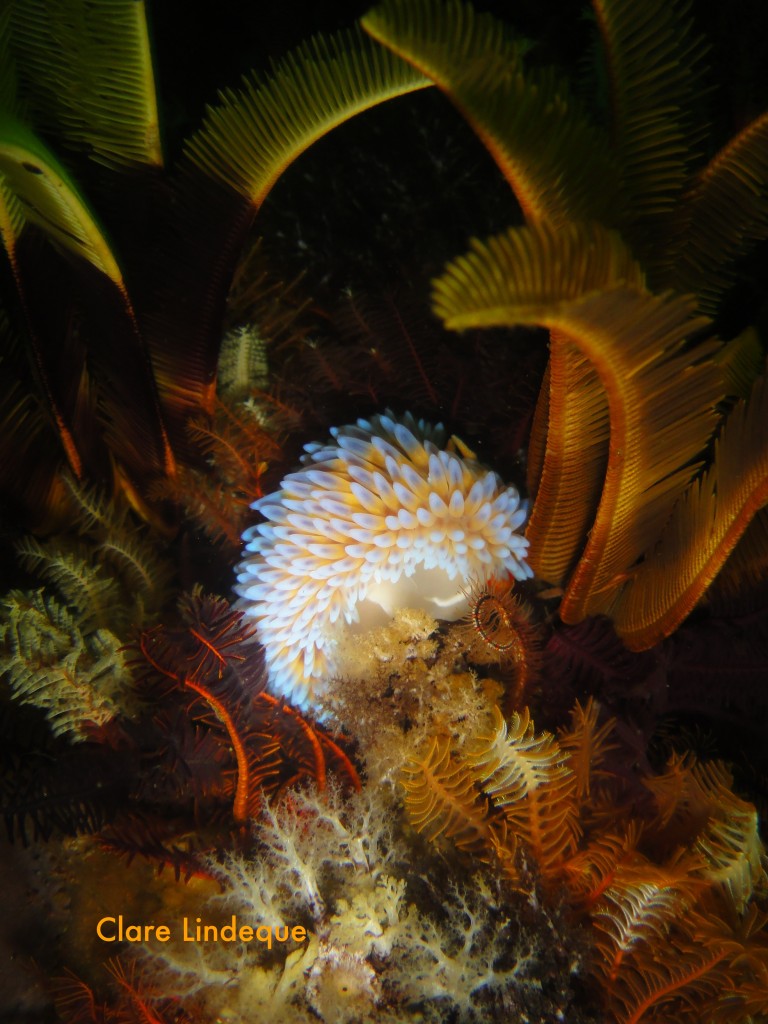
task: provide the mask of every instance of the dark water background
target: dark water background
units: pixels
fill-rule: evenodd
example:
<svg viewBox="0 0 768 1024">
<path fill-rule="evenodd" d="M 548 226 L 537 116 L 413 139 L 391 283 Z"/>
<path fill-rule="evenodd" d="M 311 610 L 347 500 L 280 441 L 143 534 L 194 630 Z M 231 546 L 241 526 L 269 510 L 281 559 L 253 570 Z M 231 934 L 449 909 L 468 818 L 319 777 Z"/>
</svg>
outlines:
<svg viewBox="0 0 768 1024">
<path fill-rule="evenodd" d="M 260 231 L 270 239 L 274 258 L 286 260 L 286 269 L 306 268 L 308 249 L 325 268 L 319 277 L 331 288 L 377 282 L 400 262 L 402 278 L 412 282 L 421 267 L 424 288 L 446 261 L 463 250 L 469 237 L 495 232 L 515 219 L 509 191 L 482 145 L 444 97 L 429 90 L 376 108 L 331 133 L 302 156 L 277 184 L 260 215 Z M 166 151 L 171 161 L 220 88 L 237 87 L 246 70 L 264 69 L 313 34 L 334 32 L 352 25 L 372 6 L 369 0 L 337 0 L 331 3 L 284 2 L 272 4 L 226 0 L 196 10 L 182 0 L 164 0 L 149 6 Z M 768 5 L 749 0 L 726 4 L 697 0 L 690 5 L 693 25 L 710 46 L 700 108 L 713 127 L 708 145 L 717 148 L 768 106 Z M 606 105 L 606 96 L 590 70 L 596 31 L 589 6 L 580 0 L 492 0 L 474 4 L 477 10 L 489 12 L 535 43 L 529 60 L 558 66 L 590 107 Z M 730 336 L 748 322 L 763 318 L 763 295 L 744 285 L 727 307 L 730 321 L 723 333 Z M 751 263 L 768 271 L 768 245 L 750 256 Z M 402 265 L 418 237 L 418 264 Z M 372 238 L 375 251 L 365 253 L 364 237 Z M 342 252 L 355 254 L 345 262 Z"/>
</svg>

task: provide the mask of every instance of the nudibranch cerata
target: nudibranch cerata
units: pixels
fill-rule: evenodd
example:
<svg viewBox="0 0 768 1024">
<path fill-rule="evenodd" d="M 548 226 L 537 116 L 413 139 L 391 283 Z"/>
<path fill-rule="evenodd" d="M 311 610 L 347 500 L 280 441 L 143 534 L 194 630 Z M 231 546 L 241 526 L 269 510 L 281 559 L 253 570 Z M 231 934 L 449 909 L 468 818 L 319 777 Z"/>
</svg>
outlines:
<svg viewBox="0 0 768 1024">
<path fill-rule="evenodd" d="M 528 542 L 518 531 L 528 514 L 517 490 L 447 441 L 442 425 L 432 426 L 409 415 L 397 418 L 389 412 L 331 430 L 332 442 L 306 445 L 301 468 L 283 478 L 280 490 L 260 499 L 252 505 L 266 520 L 244 531 L 244 557 L 237 570 L 239 606 L 256 625 L 256 634 L 264 647 L 271 689 L 304 708 L 321 704 L 323 685 L 334 676 L 333 646 L 342 629 L 368 630 L 387 621 L 398 608 L 421 608 L 439 619 L 454 620 L 466 613 L 468 584 L 508 574 L 521 581 L 533 575 L 525 560 Z"/>
</svg>

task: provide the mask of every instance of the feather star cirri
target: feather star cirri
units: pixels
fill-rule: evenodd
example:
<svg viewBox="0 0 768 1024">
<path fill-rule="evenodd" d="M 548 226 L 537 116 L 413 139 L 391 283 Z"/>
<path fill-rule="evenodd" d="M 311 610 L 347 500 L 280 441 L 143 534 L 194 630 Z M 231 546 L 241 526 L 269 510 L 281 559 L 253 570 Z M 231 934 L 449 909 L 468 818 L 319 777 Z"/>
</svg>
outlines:
<svg viewBox="0 0 768 1024">
<path fill-rule="evenodd" d="M 441 619 L 455 620 L 467 611 L 467 584 L 509 574 L 519 580 L 533 576 L 525 560 L 529 541 L 517 531 L 528 514 L 517 490 L 472 458 L 461 456 L 446 439 L 442 424 L 433 427 L 408 415 L 397 420 L 390 412 L 331 430 L 332 442 L 306 445 L 301 468 L 285 477 L 279 491 L 261 498 L 251 506 L 267 520 L 244 531 L 244 558 L 238 568 L 239 607 L 256 623 L 258 638 L 264 646 L 271 688 L 303 708 L 321 703 L 323 686 L 333 675 L 333 645 L 342 629 L 368 630 L 387 621 L 398 608 L 421 608 Z"/>
</svg>

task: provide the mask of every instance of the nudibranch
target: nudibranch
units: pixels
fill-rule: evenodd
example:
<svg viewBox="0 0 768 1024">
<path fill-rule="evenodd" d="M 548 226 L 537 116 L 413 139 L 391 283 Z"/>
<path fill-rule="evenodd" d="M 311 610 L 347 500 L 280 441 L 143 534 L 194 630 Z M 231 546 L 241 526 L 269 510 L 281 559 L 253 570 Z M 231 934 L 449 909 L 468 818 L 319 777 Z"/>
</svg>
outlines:
<svg viewBox="0 0 768 1024">
<path fill-rule="evenodd" d="M 237 570 L 238 605 L 255 624 L 257 638 L 263 643 L 271 688 L 302 708 L 321 705 L 323 686 L 334 676 L 333 651 L 335 639 L 343 629 L 367 630 L 385 622 L 399 608 L 421 608 L 439 619 L 454 620 L 466 613 L 469 583 L 509 575 L 521 581 L 533 575 L 525 560 L 528 542 L 518 531 L 526 519 L 526 508 L 517 490 L 447 439 L 442 425 L 432 426 L 407 414 L 399 419 L 389 412 L 331 430 L 331 442 L 305 445 L 301 468 L 285 476 L 279 490 L 258 500 L 252 506 L 265 520 L 244 531 L 244 557 Z"/>
</svg>

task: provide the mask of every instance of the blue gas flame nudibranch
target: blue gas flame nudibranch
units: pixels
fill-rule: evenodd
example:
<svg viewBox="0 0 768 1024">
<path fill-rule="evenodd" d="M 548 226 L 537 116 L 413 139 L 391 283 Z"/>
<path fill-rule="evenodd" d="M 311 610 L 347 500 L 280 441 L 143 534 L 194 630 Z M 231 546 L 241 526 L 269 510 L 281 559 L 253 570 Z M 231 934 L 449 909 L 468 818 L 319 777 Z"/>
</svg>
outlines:
<svg viewBox="0 0 768 1024">
<path fill-rule="evenodd" d="M 321 703 L 323 686 L 333 675 L 333 646 L 342 628 L 368 629 L 387 621 L 398 608 L 423 608 L 439 619 L 455 620 L 467 611 L 466 590 L 469 583 L 509 575 L 521 580 L 533 576 L 525 560 L 529 541 L 517 531 L 528 514 L 517 490 L 472 458 L 458 454 L 447 440 L 442 425 L 431 426 L 408 415 L 397 419 L 390 412 L 331 430 L 332 442 L 306 445 L 301 468 L 285 476 L 279 491 L 259 499 L 253 506 L 266 520 L 244 531 L 244 557 L 238 568 L 239 607 L 255 622 L 265 653 L 271 688 L 304 708 Z"/>
</svg>

